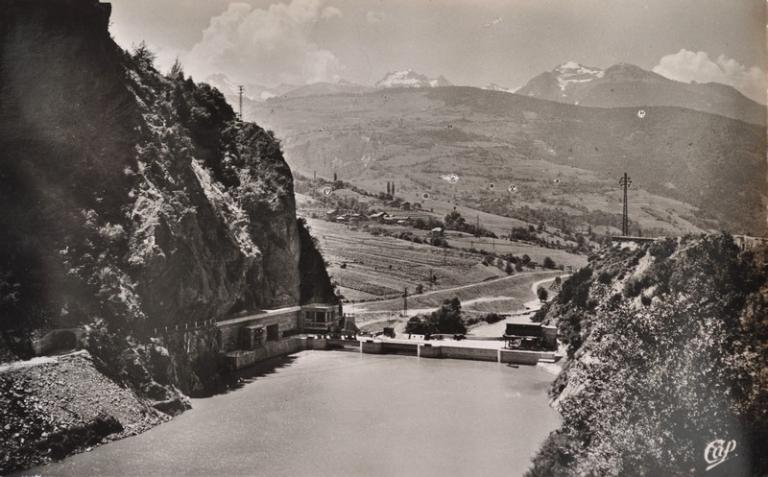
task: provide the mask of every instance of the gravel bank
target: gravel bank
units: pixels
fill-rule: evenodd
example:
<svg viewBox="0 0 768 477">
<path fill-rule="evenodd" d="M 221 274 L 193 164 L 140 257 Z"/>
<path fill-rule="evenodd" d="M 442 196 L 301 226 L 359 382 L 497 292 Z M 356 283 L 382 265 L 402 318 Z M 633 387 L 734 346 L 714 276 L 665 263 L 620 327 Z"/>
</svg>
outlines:
<svg viewBox="0 0 768 477">
<path fill-rule="evenodd" d="M 131 390 L 120 386 L 99 372 L 95 367 L 91 357 L 85 350 L 67 355 L 14 363 L 0 366 L 0 475 L 59 459 L 71 454 L 89 450 L 96 445 L 142 432 L 171 418 L 143 401 Z"/>
</svg>

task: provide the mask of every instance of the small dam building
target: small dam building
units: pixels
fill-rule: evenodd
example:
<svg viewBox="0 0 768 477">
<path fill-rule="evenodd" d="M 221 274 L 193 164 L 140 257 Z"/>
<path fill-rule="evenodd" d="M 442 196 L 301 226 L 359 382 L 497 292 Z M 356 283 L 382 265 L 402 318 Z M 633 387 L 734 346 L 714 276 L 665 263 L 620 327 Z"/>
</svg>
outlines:
<svg viewBox="0 0 768 477">
<path fill-rule="evenodd" d="M 284 339 L 301 334 L 327 334 L 333 332 L 345 333 L 355 329 L 354 317 L 344 315 L 340 305 L 315 303 L 245 314 L 216 322 L 220 335 L 221 351 L 236 369 L 273 357 L 298 351 L 300 347 L 300 341 L 295 339 Z"/>
<path fill-rule="evenodd" d="M 507 343 L 507 348 L 511 348 L 531 346 L 539 346 L 548 349 L 553 350 L 557 348 L 557 328 L 553 326 L 546 326 L 536 323 L 507 323 L 505 331 L 504 338 Z"/>
</svg>

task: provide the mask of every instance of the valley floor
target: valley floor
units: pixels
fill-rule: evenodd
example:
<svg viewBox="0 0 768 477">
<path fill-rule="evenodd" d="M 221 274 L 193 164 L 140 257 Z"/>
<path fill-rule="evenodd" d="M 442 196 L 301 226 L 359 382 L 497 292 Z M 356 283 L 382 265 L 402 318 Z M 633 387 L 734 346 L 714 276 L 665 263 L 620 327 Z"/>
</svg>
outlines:
<svg viewBox="0 0 768 477">
<path fill-rule="evenodd" d="M 412 296 L 420 287 L 424 292 L 414 297 L 413 308 L 438 306 L 445 297 L 458 296 L 462 300 L 482 299 L 472 307 L 478 312 L 504 312 L 522 303 L 510 303 L 511 299 L 520 300 L 527 291 L 527 287 L 516 290 L 521 279 L 512 277 L 541 273 L 553 276 L 563 272 L 553 271 L 533 272 L 529 269 L 509 275 L 495 265 L 483 265 L 484 255 L 463 250 L 471 248 L 495 250 L 500 254 L 510 253 L 520 256 L 526 254 L 539 264 L 550 255 L 556 263 L 577 268 L 586 264 L 586 257 L 533 245 L 505 240 L 483 239 L 479 242 L 470 238 L 451 239 L 453 248 L 442 248 L 380 235 L 375 236 L 358 227 L 309 218 L 307 222 L 328 264 L 329 274 L 344 297 L 347 309 L 375 311 L 403 309 L 401 305 L 393 306 L 402 296 L 405 287 Z M 414 233 L 422 235 L 427 232 L 413 229 Z M 372 304 L 378 300 L 387 301 L 381 305 Z M 430 275 L 436 276 L 433 284 L 429 279 Z M 418 297 L 431 297 L 435 299 L 423 300 Z M 448 296 L 454 290 L 460 293 Z"/>
</svg>

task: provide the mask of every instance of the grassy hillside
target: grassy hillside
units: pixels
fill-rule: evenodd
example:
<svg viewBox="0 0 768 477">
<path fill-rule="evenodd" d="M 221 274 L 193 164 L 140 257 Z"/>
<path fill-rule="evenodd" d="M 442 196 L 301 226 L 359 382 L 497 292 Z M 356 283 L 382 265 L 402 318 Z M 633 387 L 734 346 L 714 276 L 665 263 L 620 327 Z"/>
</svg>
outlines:
<svg viewBox="0 0 768 477">
<path fill-rule="evenodd" d="M 768 281 L 765 264 L 750 252 L 741 252 L 727 234 L 700 238 L 669 239 L 640 247 L 606 250 L 564 283 L 556 300 L 537 317 L 556 325 L 567 344 L 568 360 L 550 392 L 563 419 L 562 426 L 550 435 L 535 458 L 527 476 L 626 475 L 703 475 L 705 446 L 716 439 L 736 440 L 739 454 L 710 475 L 766 475 L 768 463 L 762 446 L 768 436 Z"/>
<path fill-rule="evenodd" d="M 724 117 L 673 107 L 647 107 L 644 119 L 637 116 L 638 108 L 602 109 L 567 105 L 499 92 L 460 87 L 388 90 L 361 94 L 278 98 L 250 105 L 247 113 L 281 137 L 289 164 L 301 173 L 331 178 L 334 172 L 368 190 L 384 190 L 386 181 L 397 181 L 399 196 L 413 201 L 427 193 L 438 201 L 452 201 L 502 215 L 571 228 L 582 226 L 613 228 L 620 224 L 621 204 L 618 177 L 626 170 L 634 180 L 630 203 L 633 232 L 676 234 L 722 228 L 756 234 L 765 231 L 765 133 L 760 127 Z M 454 172 L 462 179 L 454 186 L 441 177 Z M 514 194 L 507 191 L 508 185 L 518 186 Z"/>
</svg>

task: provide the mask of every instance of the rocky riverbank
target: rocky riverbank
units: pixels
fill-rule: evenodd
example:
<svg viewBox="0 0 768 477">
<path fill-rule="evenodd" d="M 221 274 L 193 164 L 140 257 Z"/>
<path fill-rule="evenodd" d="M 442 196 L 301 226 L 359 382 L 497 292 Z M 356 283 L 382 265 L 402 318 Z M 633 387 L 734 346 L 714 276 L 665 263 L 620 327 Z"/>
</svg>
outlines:
<svg viewBox="0 0 768 477">
<path fill-rule="evenodd" d="M 0 365 L 0 465 L 0 475 L 62 458 L 73 453 L 88 451 L 95 445 L 137 434 L 170 419 L 169 415 L 159 411 L 129 388 L 121 387 L 98 371 L 89 353 L 82 351 L 63 356 L 40 358 Z"/>
</svg>

